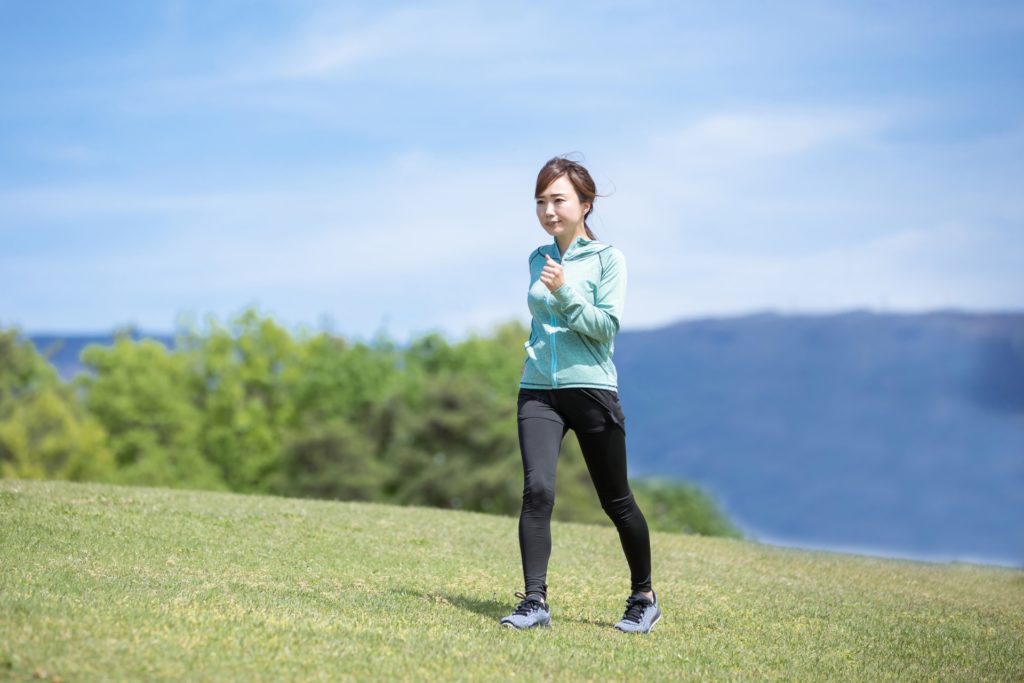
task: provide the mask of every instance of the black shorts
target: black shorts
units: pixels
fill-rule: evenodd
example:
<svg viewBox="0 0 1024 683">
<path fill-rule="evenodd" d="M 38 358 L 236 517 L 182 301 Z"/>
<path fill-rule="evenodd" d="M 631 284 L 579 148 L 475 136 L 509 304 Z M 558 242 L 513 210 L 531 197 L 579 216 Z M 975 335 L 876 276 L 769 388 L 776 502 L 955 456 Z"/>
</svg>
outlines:
<svg viewBox="0 0 1024 683">
<path fill-rule="evenodd" d="M 616 391 L 605 389 L 585 387 L 572 387 L 553 389 L 536 389 L 520 387 L 518 398 L 518 419 L 537 417 L 555 421 L 576 432 L 590 433 L 603 431 L 609 427 L 616 426 L 625 432 L 625 417 Z"/>
</svg>

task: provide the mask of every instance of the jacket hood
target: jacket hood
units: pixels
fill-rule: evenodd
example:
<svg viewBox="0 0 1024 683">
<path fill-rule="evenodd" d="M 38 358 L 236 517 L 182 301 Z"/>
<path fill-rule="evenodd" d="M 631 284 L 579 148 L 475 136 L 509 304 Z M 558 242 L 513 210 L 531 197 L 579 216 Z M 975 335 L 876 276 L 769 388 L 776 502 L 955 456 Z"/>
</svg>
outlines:
<svg viewBox="0 0 1024 683">
<path fill-rule="evenodd" d="M 610 247 L 607 243 L 600 242 L 599 240 L 592 240 L 579 236 L 570 244 L 564 256 L 564 260 L 569 261 L 579 260 L 600 252 Z M 556 238 L 552 237 L 551 243 L 541 248 L 542 253 L 546 253 L 557 261 L 561 261 L 562 258 Z"/>
</svg>

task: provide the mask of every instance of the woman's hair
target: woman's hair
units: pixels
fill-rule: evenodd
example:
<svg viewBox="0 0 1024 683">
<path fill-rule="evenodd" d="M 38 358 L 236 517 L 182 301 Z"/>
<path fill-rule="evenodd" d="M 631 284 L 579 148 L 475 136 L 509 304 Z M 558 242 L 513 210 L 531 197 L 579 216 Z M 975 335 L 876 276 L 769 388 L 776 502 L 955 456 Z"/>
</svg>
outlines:
<svg viewBox="0 0 1024 683">
<path fill-rule="evenodd" d="M 563 156 L 559 156 L 551 159 L 544 165 L 538 174 L 535 193 L 535 197 L 539 197 L 550 184 L 563 175 L 567 177 L 573 186 L 581 203 L 589 203 L 590 205 L 584 217 L 584 226 L 589 239 L 593 240 L 597 239 L 586 223 L 586 219 L 594 209 L 594 200 L 597 196 L 595 183 L 584 166 Z"/>
</svg>

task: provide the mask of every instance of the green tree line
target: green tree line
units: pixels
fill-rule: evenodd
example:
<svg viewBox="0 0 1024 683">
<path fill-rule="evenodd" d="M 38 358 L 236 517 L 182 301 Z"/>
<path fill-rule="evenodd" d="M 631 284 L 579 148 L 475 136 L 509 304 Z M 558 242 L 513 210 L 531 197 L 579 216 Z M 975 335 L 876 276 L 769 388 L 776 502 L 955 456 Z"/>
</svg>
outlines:
<svg viewBox="0 0 1024 683">
<path fill-rule="evenodd" d="M 292 333 L 250 306 L 225 323 L 210 315 L 203 326 L 183 317 L 178 324 L 173 350 L 156 340 L 117 333 L 111 345 L 88 345 L 79 356 L 86 369 L 67 383 L 16 329 L 0 329 L 0 475 L 6 478 L 46 478 L 432 506 L 517 516 L 522 501 L 522 468 L 517 438 L 516 398 L 527 329 L 517 321 L 496 326 L 490 334 L 451 343 L 437 333 L 423 334 L 402 348 L 382 333 L 369 342 L 356 342 L 322 331 Z M 690 484 L 668 480 L 630 480 L 651 529 L 717 535 L 740 535 L 707 494 Z M 574 435 L 564 440 L 556 482 L 555 519 L 607 524 Z"/>
</svg>

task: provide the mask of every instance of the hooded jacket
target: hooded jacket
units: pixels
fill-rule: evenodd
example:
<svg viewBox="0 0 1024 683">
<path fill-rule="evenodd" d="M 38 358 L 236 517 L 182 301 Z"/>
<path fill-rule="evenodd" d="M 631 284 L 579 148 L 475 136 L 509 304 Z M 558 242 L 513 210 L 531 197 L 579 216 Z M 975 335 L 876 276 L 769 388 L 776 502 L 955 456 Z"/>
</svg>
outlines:
<svg viewBox="0 0 1024 683">
<path fill-rule="evenodd" d="M 532 317 L 530 336 L 524 344 L 527 357 L 520 384 L 521 388 L 550 389 L 573 387 L 590 387 L 617 391 L 617 371 L 613 362 L 614 338 L 619 329 L 625 298 L 627 274 L 624 255 L 617 247 L 578 236 L 562 255 L 554 236 L 552 242 L 533 251 L 529 258 L 530 282 L 528 293 L 528 304 Z M 545 253 L 562 265 L 565 283 L 552 293 L 539 278 L 546 263 Z"/>
</svg>

